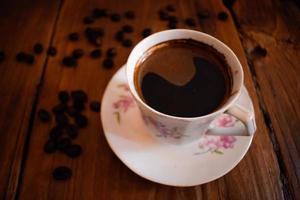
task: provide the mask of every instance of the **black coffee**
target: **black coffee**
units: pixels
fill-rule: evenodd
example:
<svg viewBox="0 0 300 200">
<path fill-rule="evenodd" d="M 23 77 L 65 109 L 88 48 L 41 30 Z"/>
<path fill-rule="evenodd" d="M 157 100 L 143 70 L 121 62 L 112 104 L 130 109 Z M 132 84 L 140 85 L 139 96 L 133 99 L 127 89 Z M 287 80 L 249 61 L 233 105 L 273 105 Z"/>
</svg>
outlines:
<svg viewBox="0 0 300 200">
<path fill-rule="evenodd" d="M 173 40 L 161 43 L 149 49 L 142 57 L 139 61 L 135 73 L 135 86 L 140 96 L 148 105 L 156 110 L 169 115 L 181 117 L 197 117 L 208 114 L 214 111 L 224 104 L 230 95 L 232 84 L 232 80 L 230 70 L 224 56 L 212 47 L 203 43 L 188 39 L 182 39 L 180 40 Z"/>
</svg>

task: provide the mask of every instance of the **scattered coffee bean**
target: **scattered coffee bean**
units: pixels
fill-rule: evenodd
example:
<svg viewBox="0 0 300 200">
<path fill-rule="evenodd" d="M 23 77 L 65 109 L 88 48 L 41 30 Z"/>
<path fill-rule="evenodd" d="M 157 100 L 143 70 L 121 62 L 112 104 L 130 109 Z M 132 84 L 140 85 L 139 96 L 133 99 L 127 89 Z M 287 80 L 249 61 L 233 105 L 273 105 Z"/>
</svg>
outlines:
<svg viewBox="0 0 300 200">
<path fill-rule="evenodd" d="M 51 129 L 49 134 L 50 138 L 51 139 L 55 141 L 62 135 L 63 131 L 62 127 L 57 125 L 55 126 Z"/>
<path fill-rule="evenodd" d="M 100 46 L 102 44 L 102 40 L 101 39 L 104 35 L 104 29 L 102 28 L 95 28 L 87 27 L 85 30 L 85 35 L 86 37 L 90 43 L 95 45 L 96 46 Z"/>
<path fill-rule="evenodd" d="M 126 11 L 124 15 L 126 17 L 124 18 L 130 19 L 134 19 L 135 17 L 135 13 L 132 11 Z"/>
<path fill-rule="evenodd" d="M 90 102 L 90 109 L 95 112 L 99 112 L 100 110 L 101 105 L 99 101 L 94 101 Z"/>
<path fill-rule="evenodd" d="M 57 51 L 55 47 L 50 46 L 47 51 L 47 54 L 51 56 L 55 56 L 57 53 Z"/>
<path fill-rule="evenodd" d="M 75 32 L 71 33 L 70 33 L 68 37 L 70 41 L 78 41 L 79 39 L 79 34 Z"/>
<path fill-rule="evenodd" d="M 67 109 L 68 108 L 66 104 L 62 103 L 61 103 L 57 105 L 52 108 L 52 112 L 55 114 L 59 114 L 65 112 Z"/>
<path fill-rule="evenodd" d="M 26 54 L 23 52 L 19 52 L 16 56 L 16 60 L 19 62 L 24 62 L 26 57 Z"/>
<path fill-rule="evenodd" d="M 176 10 L 175 7 L 175 6 L 169 4 L 169 5 L 166 6 L 166 10 L 170 12 L 174 12 Z"/>
<path fill-rule="evenodd" d="M 38 44 L 35 44 L 33 48 L 33 52 L 36 54 L 39 54 L 43 52 L 43 47 L 41 43 L 36 43 Z"/>
<path fill-rule="evenodd" d="M 118 41 L 122 41 L 124 38 L 124 33 L 122 31 L 118 31 L 115 35 L 115 39 Z"/>
<path fill-rule="evenodd" d="M 39 118 L 42 122 L 49 122 L 51 118 L 50 114 L 47 110 L 43 109 L 40 109 L 37 114 Z"/>
<path fill-rule="evenodd" d="M 49 139 L 44 145 L 44 152 L 50 154 L 50 153 L 54 153 L 57 149 L 57 146 L 55 141 L 51 139 Z"/>
<path fill-rule="evenodd" d="M 0 63 L 4 61 L 5 59 L 5 55 L 4 51 L 0 50 Z"/>
<path fill-rule="evenodd" d="M 71 96 L 73 100 L 73 101 L 77 101 L 85 103 L 86 101 L 87 103 L 88 98 L 86 93 L 82 90 L 75 90 L 71 92 Z"/>
<path fill-rule="evenodd" d="M 237 0 L 223 0 L 223 4 L 228 8 L 231 8 L 235 2 Z"/>
<path fill-rule="evenodd" d="M 69 123 L 69 119 L 64 113 L 60 113 L 56 115 L 55 118 L 57 124 L 61 126 L 64 126 L 68 124 Z"/>
<path fill-rule="evenodd" d="M 77 59 L 81 58 L 84 54 L 84 53 L 83 49 L 78 48 L 78 49 L 73 50 L 72 55 L 73 58 Z"/>
<path fill-rule="evenodd" d="M 70 138 L 74 139 L 75 138 L 78 136 L 78 130 L 76 126 L 72 124 L 70 124 L 65 127 L 66 132 Z"/>
<path fill-rule="evenodd" d="M 73 67 L 77 66 L 77 62 L 75 58 L 71 56 L 67 56 L 63 58 L 62 63 L 64 66 L 69 67 Z"/>
<path fill-rule="evenodd" d="M 146 28 L 142 31 L 142 35 L 144 38 L 152 34 L 152 30 L 150 28 Z"/>
<path fill-rule="evenodd" d="M 226 21 L 228 17 L 228 14 L 227 13 L 222 11 L 223 12 L 219 12 L 217 18 L 218 16 L 218 19 L 222 21 Z"/>
<path fill-rule="evenodd" d="M 86 24 L 90 24 L 94 23 L 94 19 L 91 17 L 87 16 L 83 18 L 83 23 Z"/>
<path fill-rule="evenodd" d="M 108 16 L 107 15 L 107 11 L 108 10 L 104 9 L 95 8 L 92 12 L 92 16 L 95 18 L 100 18 Z"/>
<path fill-rule="evenodd" d="M 117 54 L 117 52 L 115 48 L 109 48 L 106 52 L 107 57 L 112 58 L 116 56 Z"/>
<path fill-rule="evenodd" d="M 111 21 L 115 22 L 119 22 L 121 20 L 121 16 L 119 14 L 113 13 L 113 15 L 112 13 L 110 17 Z"/>
<path fill-rule="evenodd" d="M 80 101 L 76 100 L 78 101 L 73 101 L 73 108 L 78 112 L 80 112 L 84 110 L 85 108 L 84 102 Z"/>
<path fill-rule="evenodd" d="M 71 145 L 67 147 L 64 151 L 64 153 L 71 158 L 75 158 L 80 156 L 82 152 L 82 147 L 80 145 L 76 144 L 72 145 Z"/>
<path fill-rule="evenodd" d="M 81 114 L 79 114 L 75 116 L 75 122 L 78 127 L 83 128 L 87 126 L 88 122 L 87 117 Z"/>
<path fill-rule="evenodd" d="M 162 10 L 161 10 L 158 12 L 160 20 L 165 21 L 169 19 L 169 17 L 168 13 Z"/>
<path fill-rule="evenodd" d="M 113 67 L 114 65 L 114 63 L 112 59 L 110 58 L 105 59 L 102 64 L 102 65 L 104 68 L 109 69 Z"/>
<path fill-rule="evenodd" d="M 71 144 L 71 140 L 70 139 L 65 137 L 66 138 L 62 138 L 58 141 L 57 145 L 57 149 L 61 151 L 63 151 L 67 149 Z"/>
<path fill-rule="evenodd" d="M 209 18 L 210 15 L 208 11 L 204 10 L 200 11 L 198 11 L 197 14 L 198 19 L 201 20 Z"/>
<path fill-rule="evenodd" d="M 128 39 L 124 39 L 122 42 L 122 45 L 125 47 L 131 47 L 132 45 L 132 40 Z"/>
<path fill-rule="evenodd" d="M 58 98 L 62 104 L 64 104 L 68 102 L 69 100 L 69 93 L 66 91 L 60 91 L 58 94 Z"/>
<path fill-rule="evenodd" d="M 56 168 L 55 168 L 52 174 L 53 178 L 56 180 L 60 181 L 64 181 L 70 179 L 72 175 L 72 172 L 70 168 L 64 166 L 60 166 Z"/>
<path fill-rule="evenodd" d="M 178 23 L 178 21 L 177 17 L 173 16 L 169 16 L 168 19 L 169 22 L 172 23 Z"/>
<path fill-rule="evenodd" d="M 129 25 L 124 25 L 122 28 L 123 32 L 128 33 L 132 33 L 133 31 L 133 27 Z"/>
<path fill-rule="evenodd" d="M 251 51 L 251 55 L 254 57 L 265 57 L 267 54 L 267 50 L 259 45 L 258 45 Z"/>
<path fill-rule="evenodd" d="M 170 21 L 167 25 L 168 28 L 171 29 L 176 29 L 177 27 L 177 23 L 171 22 Z"/>
<path fill-rule="evenodd" d="M 185 23 L 187 26 L 194 27 L 196 26 L 196 24 L 195 20 L 191 18 L 187 18 L 186 20 L 185 18 Z"/>
<path fill-rule="evenodd" d="M 102 53 L 100 49 L 96 49 L 94 50 L 90 53 L 90 56 L 93 58 L 99 58 L 100 57 Z"/>
<path fill-rule="evenodd" d="M 35 57 L 33 55 L 29 54 L 25 54 L 25 61 L 24 59 L 25 63 L 29 64 L 33 64 L 35 60 Z"/>
</svg>

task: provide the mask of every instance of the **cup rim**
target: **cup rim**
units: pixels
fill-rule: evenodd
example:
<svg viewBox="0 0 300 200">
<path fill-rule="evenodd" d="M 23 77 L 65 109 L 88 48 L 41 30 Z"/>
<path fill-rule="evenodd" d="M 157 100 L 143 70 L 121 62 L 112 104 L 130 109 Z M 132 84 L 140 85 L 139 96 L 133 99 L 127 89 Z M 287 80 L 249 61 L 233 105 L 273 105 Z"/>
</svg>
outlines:
<svg viewBox="0 0 300 200">
<path fill-rule="evenodd" d="M 240 95 L 242 86 L 243 86 L 244 80 L 244 76 L 242 66 L 239 60 L 234 52 L 224 43 L 218 39 L 208 34 L 198 31 L 186 29 L 174 29 L 170 30 L 166 30 L 158 32 L 155 33 L 147 37 L 142 40 L 137 44 L 135 46 L 130 53 L 125 68 L 126 76 L 128 85 L 129 85 L 129 90 L 135 100 L 152 112 L 163 117 L 166 117 L 172 119 L 187 121 L 191 121 L 198 120 L 214 116 L 214 115 L 223 113 L 230 107 L 234 104 Z M 129 65 L 128 66 L 129 61 L 133 59 L 134 55 L 134 52 L 137 51 L 137 48 L 145 43 L 145 41 L 149 40 L 158 35 L 164 33 L 172 33 L 172 32 L 176 33 L 177 32 L 186 32 L 201 35 L 208 38 L 213 41 L 222 45 L 226 50 L 220 53 L 229 52 L 229 57 L 233 57 L 237 64 L 240 72 L 241 74 L 241 84 L 238 85 L 238 89 L 230 100 L 227 101 L 227 105 L 222 106 L 216 110 L 208 114 L 200 116 L 194 117 L 183 117 L 175 116 L 163 113 L 153 108 L 145 103 L 137 94 L 137 92 L 132 92 L 132 90 L 136 91 L 134 84 L 129 84 L 129 77 L 128 71 Z M 165 42 L 170 40 L 166 40 L 163 42 Z M 204 43 L 206 42 L 204 41 L 200 41 Z M 183 38 L 181 39 L 185 39 L 187 38 Z M 148 49 L 151 48 L 150 46 Z"/>
</svg>

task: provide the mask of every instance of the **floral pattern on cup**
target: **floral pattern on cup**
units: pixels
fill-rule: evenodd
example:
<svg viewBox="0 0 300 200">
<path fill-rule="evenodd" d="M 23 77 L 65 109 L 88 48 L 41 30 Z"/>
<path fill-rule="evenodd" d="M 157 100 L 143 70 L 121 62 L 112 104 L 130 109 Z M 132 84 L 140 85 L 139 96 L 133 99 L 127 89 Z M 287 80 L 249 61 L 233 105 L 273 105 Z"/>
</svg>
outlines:
<svg viewBox="0 0 300 200">
<path fill-rule="evenodd" d="M 124 94 L 120 94 L 118 100 L 114 101 L 112 105 L 113 109 L 115 110 L 113 114 L 116 116 L 116 119 L 119 124 L 121 123 L 121 113 L 125 113 L 131 108 L 135 106 L 135 102 L 133 98 L 129 92 L 129 88 L 127 84 L 119 84 L 118 86 Z"/>
<path fill-rule="evenodd" d="M 238 139 L 234 136 L 210 136 L 204 135 L 199 144 L 199 147 L 200 151 L 195 153 L 195 155 L 198 155 L 210 152 L 213 153 L 220 154 L 218 155 L 224 154 L 224 150 L 230 149 L 234 148 L 235 143 L 237 140 Z"/>
<path fill-rule="evenodd" d="M 226 128 L 235 126 L 235 125 L 238 120 L 234 117 L 230 115 L 224 114 L 225 115 L 220 118 L 216 120 L 215 125 L 218 127 L 222 128 Z"/>
</svg>

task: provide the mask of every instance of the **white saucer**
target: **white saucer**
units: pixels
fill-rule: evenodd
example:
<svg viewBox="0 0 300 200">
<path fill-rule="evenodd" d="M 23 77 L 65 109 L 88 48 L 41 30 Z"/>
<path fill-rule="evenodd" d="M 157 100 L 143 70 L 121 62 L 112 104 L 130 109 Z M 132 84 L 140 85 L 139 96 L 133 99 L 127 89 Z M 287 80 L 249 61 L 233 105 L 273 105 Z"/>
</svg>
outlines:
<svg viewBox="0 0 300 200">
<path fill-rule="evenodd" d="M 216 179 L 224 175 L 234 168 L 245 155 L 252 141 L 253 136 L 205 136 L 194 142 L 183 145 L 175 145 L 163 143 L 153 137 L 149 133 L 142 120 L 140 112 L 129 92 L 126 81 L 124 65 L 113 77 L 107 87 L 103 97 L 101 111 L 101 116 L 104 132 L 107 140 L 112 150 L 127 167 L 137 174 L 149 180 L 166 185 L 177 186 L 192 186 L 202 184 Z M 225 114 L 214 122 L 213 125 L 215 131 L 236 132 L 244 128 L 241 123 L 231 116 Z M 253 110 L 253 105 L 246 89 L 244 88 L 238 102 L 250 110 Z"/>
</svg>

